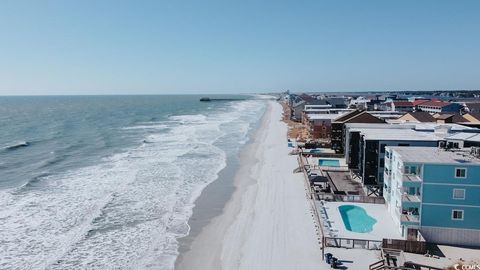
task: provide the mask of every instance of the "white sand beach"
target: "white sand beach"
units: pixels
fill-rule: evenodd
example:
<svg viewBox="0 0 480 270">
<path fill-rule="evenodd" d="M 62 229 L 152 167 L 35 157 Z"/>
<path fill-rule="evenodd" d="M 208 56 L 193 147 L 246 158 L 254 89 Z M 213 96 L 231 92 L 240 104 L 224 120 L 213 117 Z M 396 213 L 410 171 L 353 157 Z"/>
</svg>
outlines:
<svg viewBox="0 0 480 270">
<path fill-rule="evenodd" d="M 281 105 L 269 100 L 269 107 L 261 125 L 252 142 L 242 154 L 240 161 L 240 168 L 234 179 L 236 189 L 220 215 L 214 218 L 200 232 L 194 239 L 189 249 L 183 253 L 176 266 L 177 269 L 315 269 L 325 267 L 322 261 L 320 248 L 306 197 L 301 174 L 293 174 L 293 170 L 297 167 L 296 156 L 288 156 L 289 150 L 286 139 L 287 125 L 281 121 L 282 111 Z"/>
</svg>

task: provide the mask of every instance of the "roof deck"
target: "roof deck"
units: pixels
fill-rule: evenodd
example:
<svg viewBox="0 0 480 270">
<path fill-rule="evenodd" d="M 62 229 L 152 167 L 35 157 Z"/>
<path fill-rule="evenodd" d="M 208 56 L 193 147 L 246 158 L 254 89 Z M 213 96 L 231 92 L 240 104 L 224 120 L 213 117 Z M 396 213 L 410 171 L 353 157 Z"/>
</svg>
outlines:
<svg viewBox="0 0 480 270">
<path fill-rule="evenodd" d="M 475 157 L 470 154 L 470 149 L 452 149 L 448 150 L 440 148 L 434 147 L 400 147 L 389 147 L 389 149 L 393 150 L 401 156 L 403 162 L 415 163 L 434 164 L 452 164 L 465 166 L 468 165 L 480 165 L 480 158 Z"/>
</svg>

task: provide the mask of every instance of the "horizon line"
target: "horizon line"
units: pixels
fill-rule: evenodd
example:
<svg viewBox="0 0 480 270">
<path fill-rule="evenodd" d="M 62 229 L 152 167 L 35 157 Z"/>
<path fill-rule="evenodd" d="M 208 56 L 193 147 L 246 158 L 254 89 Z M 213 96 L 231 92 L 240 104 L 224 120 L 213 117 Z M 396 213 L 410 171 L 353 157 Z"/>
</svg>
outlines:
<svg viewBox="0 0 480 270">
<path fill-rule="evenodd" d="M 291 93 L 335 93 L 383 93 L 398 92 L 402 93 L 413 92 L 447 92 L 464 91 L 469 92 L 480 91 L 480 89 L 447 89 L 425 90 L 331 90 L 333 91 L 327 90 L 300 91 L 287 89 L 285 90 L 254 92 L 225 93 L 137 93 L 127 93 L 117 94 L 113 93 L 95 94 L 0 94 L 0 97 L 25 97 L 32 96 L 36 97 L 47 96 L 156 96 L 179 95 L 192 95 L 190 96 L 197 95 L 253 95 L 262 94 L 283 93 L 287 91 Z"/>
</svg>

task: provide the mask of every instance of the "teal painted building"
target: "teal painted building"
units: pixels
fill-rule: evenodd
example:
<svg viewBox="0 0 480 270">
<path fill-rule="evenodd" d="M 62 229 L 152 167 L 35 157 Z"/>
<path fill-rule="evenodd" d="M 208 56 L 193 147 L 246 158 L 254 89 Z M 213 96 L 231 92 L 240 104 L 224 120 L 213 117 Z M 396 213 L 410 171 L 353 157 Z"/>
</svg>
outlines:
<svg viewBox="0 0 480 270">
<path fill-rule="evenodd" d="M 480 246 L 480 149 L 444 149 L 432 147 L 386 147 L 386 163 L 384 175 L 384 195 L 388 209 L 405 239 L 416 239 L 423 238 L 432 243 L 472 246 Z"/>
</svg>

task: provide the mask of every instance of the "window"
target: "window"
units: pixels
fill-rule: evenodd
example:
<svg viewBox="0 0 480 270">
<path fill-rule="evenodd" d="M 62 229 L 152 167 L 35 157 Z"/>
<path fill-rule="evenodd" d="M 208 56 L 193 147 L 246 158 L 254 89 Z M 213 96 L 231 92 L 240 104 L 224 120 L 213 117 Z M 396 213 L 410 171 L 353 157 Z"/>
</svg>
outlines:
<svg viewBox="0 0 480 270">
<path fill-rule="evenodd" d="M 411 165 L 410 168 L 410 174 L 415 175 L 417 175 L 419 170 L 418 171 L 418 167 L 415 165 Z"/>
<path fill-rule="evenodd" d="M 381 158 L 380 161 L 380 167 L 384 167 L 385 162 L 384 158 Z"/>
<path fill-rule="evenodd" d="M 453 189 L 453 199 L 460 200 L 464 200 L 465 198 L 465 189 Z"/>
<path fill-rule="evenodd" d="M 404 174 L 410 174 L 417 175 L 419 170 L 419 166 L 418 168 L 417 165 L 405 165 L 404 168 Z"/>
<path fill-rule="evenodd" d="M 380 148 L 381 153 L 385 153 L 385 150 L 386 144 L 381 144 L 380 146 L 381 150 Z"/>
<path fill-rule="evenodd" d="M 464 218 L 464 211 L 462 210 L 452 210 L 452 220 L 463 220 Z"/>
<path fill-rule="evenodd" d="M 467 173 L 467 169 L 465 168 L 456 168 L 455 171 L 455 178 L 466 178 Z"/>
</svg>

